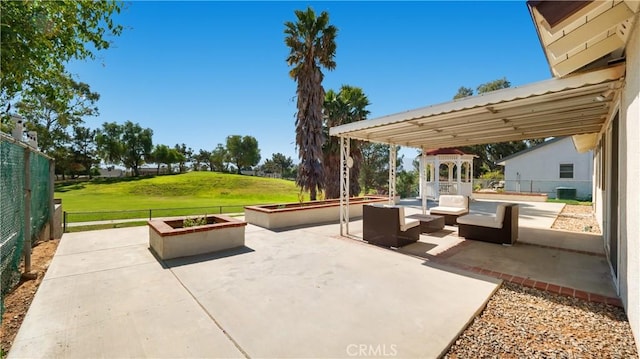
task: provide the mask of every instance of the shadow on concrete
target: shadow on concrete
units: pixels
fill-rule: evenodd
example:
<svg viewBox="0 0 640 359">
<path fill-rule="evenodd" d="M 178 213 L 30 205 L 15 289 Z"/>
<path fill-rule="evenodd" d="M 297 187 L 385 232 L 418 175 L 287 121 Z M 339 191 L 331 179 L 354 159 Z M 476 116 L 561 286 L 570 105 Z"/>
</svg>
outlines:
<svg viewBox="0 0 640 359">
<path fill-rule="evenodd" d="M 328 221 L 317 223 L 304 224 L 300 225 L 272 229 L 260 227 L 264 229 L 275 233 L 279 233 L 291 231 L 301 229 L 311 228 L 328 225 L 334 224 L 338 224 L 341 222 L 338 220 L 331 220 L 333 221 Z M 358 216 L 354 217 L 350 217 L 350 221 L 354 221 L 361 220 L 363 216 Z"/>
<path fill-rule="evenodd" d="M 186 257 L 171 259 L 163 261 L 165 268 L 171 268 L 203 262 L 218 259 L 225 258 L 248 253 L 255 252 L 252 248 L 245 246 L 235 248 L 218 252 L 204 254 Z"/>
</svg>

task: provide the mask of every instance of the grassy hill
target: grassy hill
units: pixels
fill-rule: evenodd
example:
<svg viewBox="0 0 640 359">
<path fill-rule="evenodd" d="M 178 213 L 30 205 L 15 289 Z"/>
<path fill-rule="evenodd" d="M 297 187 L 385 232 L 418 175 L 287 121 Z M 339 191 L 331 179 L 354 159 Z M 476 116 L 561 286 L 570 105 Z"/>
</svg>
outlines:
<svg viewBox="0 0 640 359">
<path fill-rule="evenodd" d="M 297 202 L 299 190 L 292 181 L 210 172 L 192 172 L 183 174 L 141 178 L 101 179 L 95 181 L 57 185 L 55 197 L 63 199 L 63 209 L 68 212 L 125 211 L 131 211 L 119 215 L 101 216 L 91 215 L 69 220 L 78 221 L 119 218 L 143 218 L 148 215 L 148 209 L 169 209 L 203 207 L 197 210 L 189 210 L 153 211 L 153 217 L 162 216 L 192 214 L 215 213 L 224 205 L 223 212 L 234 212 L 241 211 L 241 205 L 289 202 Z"/>
</svg>

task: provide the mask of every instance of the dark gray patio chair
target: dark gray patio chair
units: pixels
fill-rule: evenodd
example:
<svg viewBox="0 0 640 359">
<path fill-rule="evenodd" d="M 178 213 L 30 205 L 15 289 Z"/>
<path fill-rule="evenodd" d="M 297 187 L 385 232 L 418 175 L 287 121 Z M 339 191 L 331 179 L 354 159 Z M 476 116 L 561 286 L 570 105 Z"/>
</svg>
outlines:
<svg viewBox="0 0 640 359">
<path fill-rule="evenodd" d="M 420 234 L 420 221 L 414 221 L 406 222 L 404 216 L 404 208 L 395 206 L 369 205 L 363 206 L 363 239 L 372 244 L 388 247 L 400 247 L 418 241 Z"/>
</svg>

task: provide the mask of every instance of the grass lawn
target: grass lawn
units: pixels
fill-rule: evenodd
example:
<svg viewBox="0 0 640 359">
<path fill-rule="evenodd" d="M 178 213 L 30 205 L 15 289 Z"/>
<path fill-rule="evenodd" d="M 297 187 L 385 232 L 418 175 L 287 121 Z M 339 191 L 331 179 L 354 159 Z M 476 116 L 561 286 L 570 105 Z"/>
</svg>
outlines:
<svg viewBox="0 0 640 359">
<path fill-rule="evenodd" d="M 290 202 L 297 202 L 299 190 L 292 181 L 212 172 L 192 172 L 184 174 L 139 178 L 103 179 L 87 182 L 56 184 L 55 197 L 63 199 L 63 211 L 70 212 L 68 222 L 74 222 L 128 218 L 148 218 L 150 208 L 154 217 L 185 215 L 197 215 L 217 213 L 243 212 L 242 205 Z M 126 211 L 121 213 L 73 214 L 73 212 L 115 212 Z"/>
<path fill-rule="evenodd" d="M 568 199 L 547 199 L 547 202 L 559 203 L 563 203 L 573 205 L 582 205 L 591 206 L 593 202 L 589 201 L 574 200 Z"/>
</svg>

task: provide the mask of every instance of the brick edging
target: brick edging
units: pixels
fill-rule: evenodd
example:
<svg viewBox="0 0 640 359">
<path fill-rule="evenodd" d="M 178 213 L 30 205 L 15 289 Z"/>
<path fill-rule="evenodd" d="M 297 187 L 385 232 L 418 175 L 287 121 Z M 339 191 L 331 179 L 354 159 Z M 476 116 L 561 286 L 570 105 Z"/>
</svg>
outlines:
<svg viewBox="0 0 640 359">
<path fill-rule="evenodd" d="M 467 270 L 480 274 L 485 275 L 504 280 L 505 281 L 540 290 L 564 296 L 578 298 L 590 302 L 607 304 L 623 308 L 622 301 L 618 298 L 605 296 L 569 287 L 561 286 L 554 284 L 513 275 L 489 270 L 478 267 L 462 266 Z"/>
</svg>

